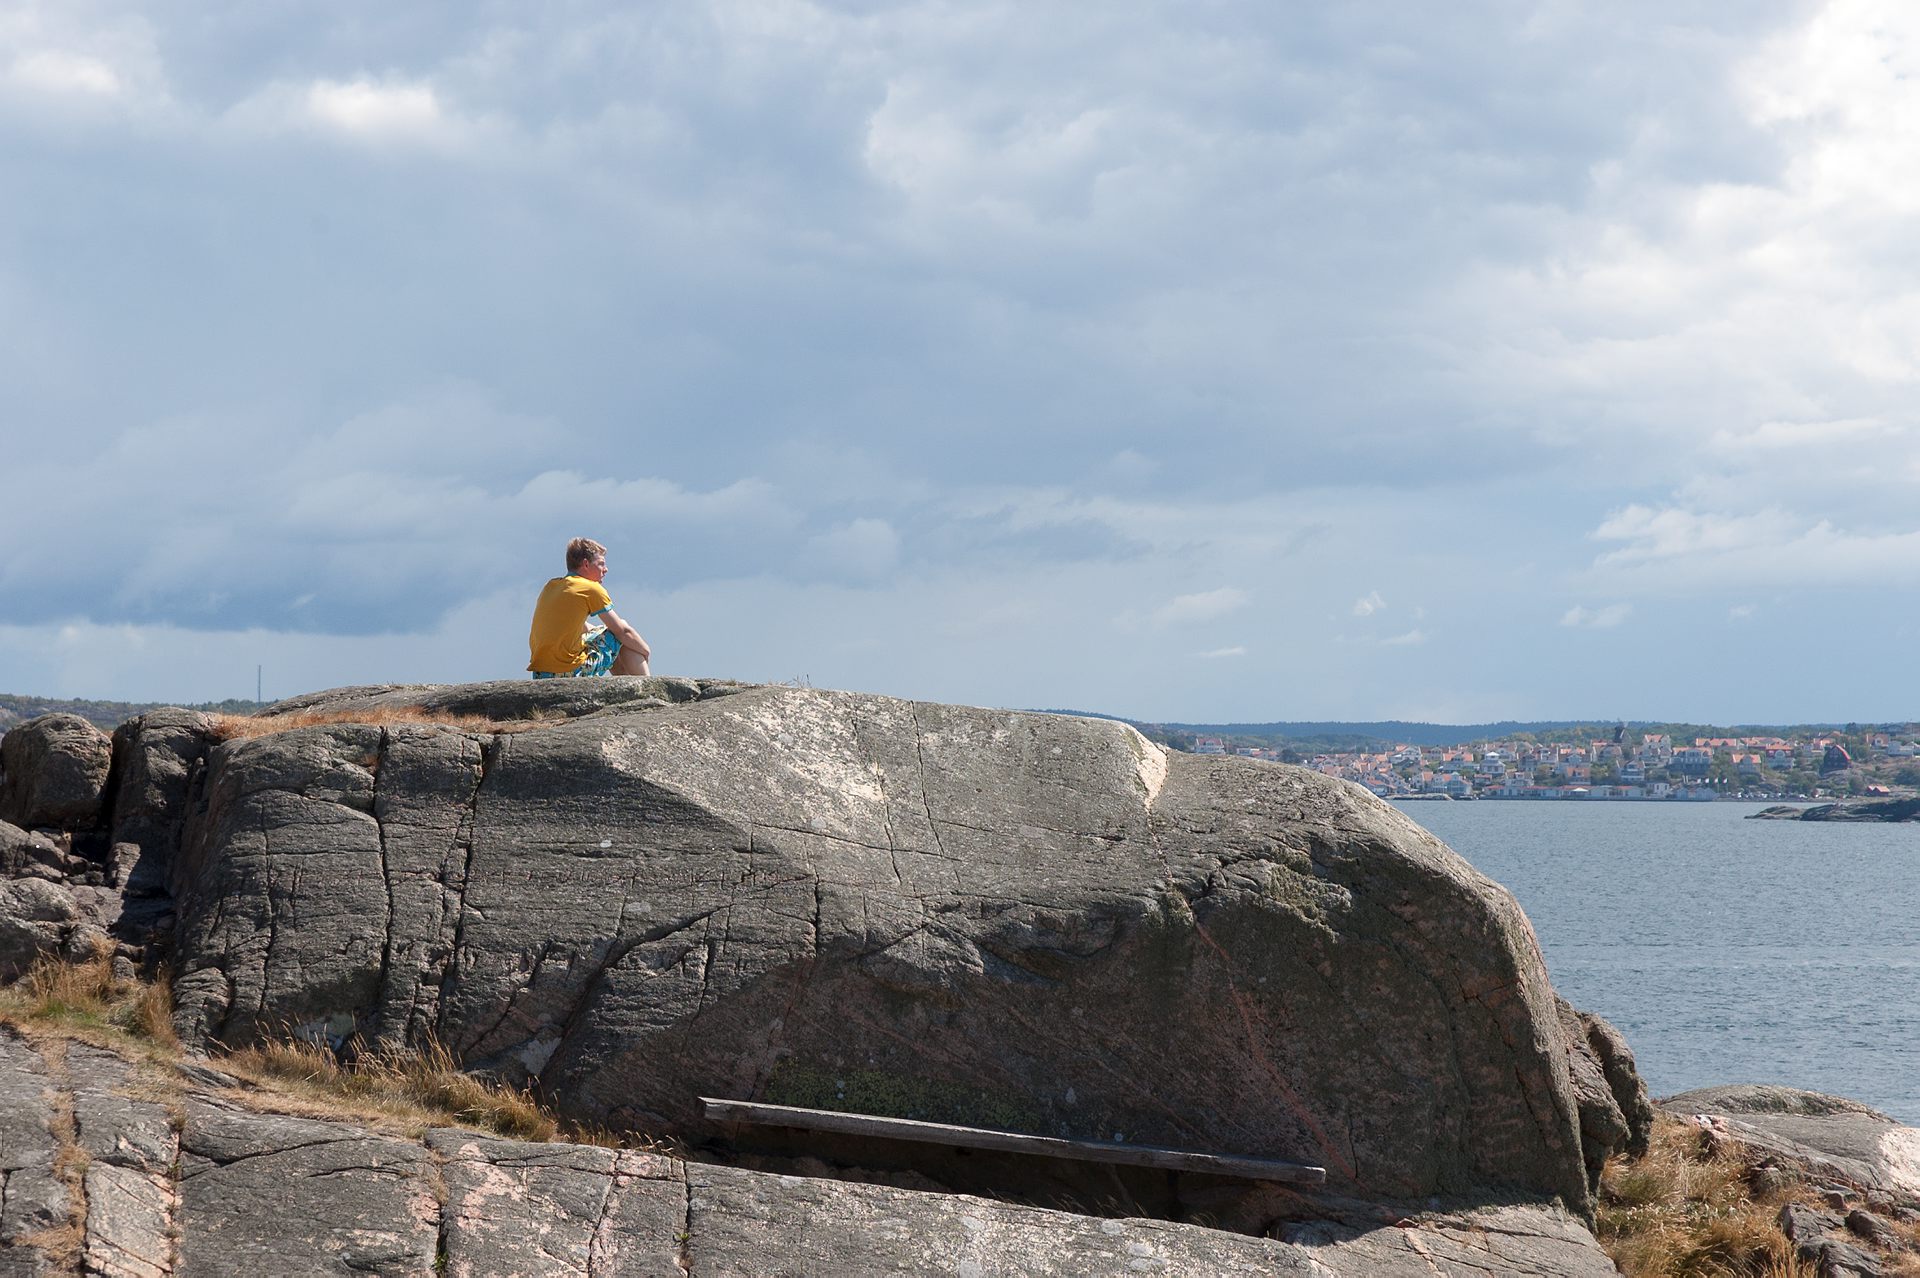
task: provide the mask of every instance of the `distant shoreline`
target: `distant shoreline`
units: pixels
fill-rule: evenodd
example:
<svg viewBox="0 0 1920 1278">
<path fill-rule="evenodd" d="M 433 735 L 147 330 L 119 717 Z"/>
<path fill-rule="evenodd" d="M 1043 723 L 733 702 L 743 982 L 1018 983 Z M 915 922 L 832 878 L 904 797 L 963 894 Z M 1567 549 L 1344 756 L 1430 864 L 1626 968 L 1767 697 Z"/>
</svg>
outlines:
<svg viewBox="0 0 1920 1278">
<path fill-rule="evenodd" d="M 1754 800 L 1722 795 L 1709 789 L 1704 793 L 1671 794 L 1662 796 L 1571 793 L 1548 795 L 1505 795 L 1492 793 L 1468 797 L 1459 797 L 1438 793 L 1405 794 L 1381 796 L 1393 801 L 1416 802 L 1509 802 L 1532 803 L 1574 802 L 1672 803 L 1727 802 L 1758 802 Z"/>
</svg>

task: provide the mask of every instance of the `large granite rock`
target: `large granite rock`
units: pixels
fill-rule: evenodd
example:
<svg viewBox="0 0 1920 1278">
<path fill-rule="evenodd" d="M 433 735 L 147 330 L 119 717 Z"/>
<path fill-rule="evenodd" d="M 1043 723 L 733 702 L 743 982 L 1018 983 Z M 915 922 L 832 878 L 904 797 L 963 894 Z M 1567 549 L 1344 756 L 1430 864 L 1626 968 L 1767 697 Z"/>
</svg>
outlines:
<svg viewBox="0 0 1920 1278">
<path fill-rule="evenodd" d="M 54 1042 L 32 1044 L 0 1026 L 0 1275 L 84 1272 L 142 1278 L 255 1278 L 266 1274 L 495 1275 L 658 1275 L 662 1278 L 734 1278 L 741 1275 L 1066 1275 L 1105 1274 L 1310 1275 L 1314 1278 L 1425 1278 L 1436 1273 L 1599 1278 L 1615 1271 L 1581 1223 L 1554 1207 L 1524 1206 L 1366 1222 L 1328 1219 L 1294 1224 L 1287 1240 L 1258 1238 L 1161 1220 L 1088 1217 L 972 1197 L 761 1172 L 636 1150 L 515 1142 L 452 1127 L 412 1136 L 345 1121 L 275 1113 L 270 1095 L 219 1086 L 220 1075 L 203 1067 L 135 1066 L 97 1049 Z M 54 1232 L 77 1229 L 76 1268 L 56 1266 L 46 1251 Z"/>
<path fill-rule="evenodd" d="M 1529 925 L 1511 897 L 1399 813 L 1357 787 L 1279 765 L 1166 753 L 1117 722 L 959 708 L 813 690 L 660 680 L 594 680 L 431 689 L 359 689 L 281 707 L 283 715 L 359 714 L 385 725 L 320 724 L 212 747 L 173 862 L 180 1026 L 190 1040 L 237 1042 L 286 1031 L 449 1044 L 469 1066 L 528 1080 L 575 1119 L 700 1141 L 719 1136 L 696 1105 L 707 1094 L 1290 1159 L 1326 1166 L 1331 1192 L 1371 1200 L 1590 1204 L 1568 1042 Z M 548 723 L 500 734 L 402 721 L 436 712 Z M 1588 1145 L 1631 1137 L 1622 1114 L 1586 1122 Z"/>
<path fill-rule="evenodd" d="M 20 826 L 89 829 L 99 824 L 110 770 L 111 746 L 108 736 L 82 717 L 73 714 L 58 713 L 38 716 L 10 729 L 0 741 L 0 819 Z"/>
</svg>

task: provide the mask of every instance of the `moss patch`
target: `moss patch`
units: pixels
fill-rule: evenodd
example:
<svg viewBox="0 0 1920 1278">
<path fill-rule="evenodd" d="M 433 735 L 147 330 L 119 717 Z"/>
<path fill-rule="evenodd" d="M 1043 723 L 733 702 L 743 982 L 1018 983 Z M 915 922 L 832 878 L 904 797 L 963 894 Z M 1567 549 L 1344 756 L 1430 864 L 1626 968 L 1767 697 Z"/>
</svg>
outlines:
<svg viewBox="0 0 1920 1278">
<path fill-rule="evenodd" d="M 1329 940 L 1337 939 L 1336 920 L 1342 920 L 1350 911 L 1352 903 L 1351 893 L 1343 887 L 1287 867 L 1275 866 L 1267 876 L 1265 896 L 1326 935 Z"/>
</svg>

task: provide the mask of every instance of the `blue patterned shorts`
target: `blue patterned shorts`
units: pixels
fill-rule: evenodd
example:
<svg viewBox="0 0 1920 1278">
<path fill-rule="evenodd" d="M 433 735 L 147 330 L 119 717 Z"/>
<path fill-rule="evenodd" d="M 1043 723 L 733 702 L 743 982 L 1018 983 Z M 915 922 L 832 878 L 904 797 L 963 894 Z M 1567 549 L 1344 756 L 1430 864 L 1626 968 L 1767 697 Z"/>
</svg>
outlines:
<svg viewBox="0 0 1920 1278">
<path fill-rule="evenodd" d="M 586 641 L 585 650 L 588 660 L 584 665 L 563 674 L 537 671 L 532 674 L 535 679 L 566 677 L 582 677 L 607 675 L 621 650 L 620 641 L 608 630 L 602 630 Z"/>
</svg>

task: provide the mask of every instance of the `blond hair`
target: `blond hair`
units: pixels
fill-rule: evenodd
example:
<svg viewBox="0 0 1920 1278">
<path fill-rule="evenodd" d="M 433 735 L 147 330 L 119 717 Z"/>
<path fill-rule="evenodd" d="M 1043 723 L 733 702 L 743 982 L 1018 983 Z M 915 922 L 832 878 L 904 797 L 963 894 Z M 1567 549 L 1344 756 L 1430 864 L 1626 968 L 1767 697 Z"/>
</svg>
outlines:
<svg viewBox="0 0 1920 1278">
<path fill-rule="evenodd" d="M 566 551 L 566 560 L 568 571 L 573 571 L 597 556 L 605 554 L 607 548 L 596 541 L 583 537 L 576 537 L 569 542 Z"/>
</svg>

